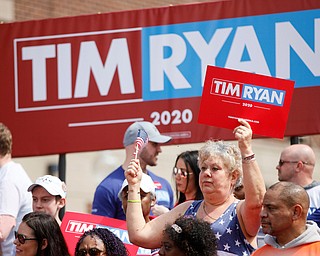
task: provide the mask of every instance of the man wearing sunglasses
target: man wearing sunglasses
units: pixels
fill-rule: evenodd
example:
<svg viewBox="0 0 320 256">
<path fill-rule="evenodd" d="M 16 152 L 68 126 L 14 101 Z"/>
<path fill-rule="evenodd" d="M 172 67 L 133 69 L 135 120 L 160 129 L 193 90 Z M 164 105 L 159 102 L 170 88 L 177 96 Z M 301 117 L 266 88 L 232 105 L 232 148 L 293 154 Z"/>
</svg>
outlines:
<svg viewBox="0 0 320 256">
<path fill-rule="evenodd" d="M 287 181 L 292 182 L 303 187 L 309 195 L 310 201 L 310 207 L 308 213 L 308 220 L 314 220 L 320 228 L 320 182 L 318 182 L 313 179 L 313 175 L 316 159 L 315 154 L 311 147 L 307 145 L 303 144 L 296 144 L 286 147 L 281 153 L 279 162 L 276 168 L 278 171 L 278 181 Z"/>
</svg>

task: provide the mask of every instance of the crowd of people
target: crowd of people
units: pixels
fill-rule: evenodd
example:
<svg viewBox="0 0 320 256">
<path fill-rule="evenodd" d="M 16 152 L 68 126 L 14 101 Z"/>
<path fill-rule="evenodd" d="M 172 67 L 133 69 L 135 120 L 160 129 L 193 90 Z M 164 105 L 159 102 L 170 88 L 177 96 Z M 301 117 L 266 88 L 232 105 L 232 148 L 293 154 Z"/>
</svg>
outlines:
<svg viewBox="0 0 320 256">
<path fill-rule="evenodd" d="M 122 165 L 108 175 L 98 186 L 95 192 L 92 207 L 92 214 L 99 215 L 126 221 L 130 242 L 140 247 L 137 255 L 180 256 L 213 255 L 320 255 L 320 183 L 313 179 L 316 157 L 311 147 L 303 144 L 290 145 L 281 152 L 279 162 L 276 166 L 279 181 L 267 189 L 252 147 L 252 132 L 249 122 L 239 119 L 239 125 L 233 130 L 236 144 L 218 140 L 207 140 L 199 150 L 181 152 L 173 163 L 173 175 L 176 192 L 175 198 L 170 184 L 167 180 L 148 170 L 148 166 L 156 166 L 162 145 L 170 141 L 171 137 L 162 134 L 152 123 L 144 121 L 131 124 L 125 132 L 123 142 L 126 155 Z M 12 160 L 12 136 L 8 128 L 0 122 L 0 236 L 1 248 L 0 255 L 42 256 L 61 255 L 89 256 L 108 255 L 130 255 L 123 241 L 115 234 L 106 228 L 94 228 L 83 233 L 74 248 L 68 248 L 66 241 L 60 229 L 61 221 L 58 213 L 66 205 L 67 185 L 57 177 L 51 175 L 39 176 L 33 184 L 22 166 Z M 148 135 L 148 142 L 136 153 L 136 138 L 139 130 L 144 130 Z M 259 232 L 264 235 L 264 246 L 257 246 L 257 236 Z"/>
<path fill-rule="evenodd" d="M 146 248 L 159 248 L 161 243 L 162 235 L 158 230 L 163 230 L 167 224 L 172 225 L 176 219 L 182 215 L 188 216 L 189 215 L 202 219 L 210 223 L 214 234 L 218 237 L 217 250 L 221 252 L 227 252 L 236 255 L 246 253 L 249 255 L 253 252 L 256 246 L 256 235 L 259 229 L 260 223 L 260 219 L 259 215 L 261 210 L 263 197 L 265 192 L 265 184 L 258 165 L 255 160 L 251 145 L 252 132 L 248 123 L 244 120 L 240 120 L 240 125 L 236 127 L 234 131 L 235 137 L 238 141 L 238 147 L 233 144 L 220 141 L 207 141 L 203 147 L 199 150 L 199 156 L 198 163 L 200 170 L 199 183 L 204 199 L 187 201 L 178 205 L 168 212 L 161 215 L 149 222 L 145 222 L 140 205 L 133 203 L 128 203 L 126 215 L 127 227 L 130 239 L 133 243 Z M 125 173 L 128 184 L 128 200 L 139 200 L 140 183 L 142 172 L 140 166 L 139 159 L 132 159 Z M 233 189 L 238 180 L 243 174 L 243 182 L 246 196 L 245 200 L 237 200 L 233 194 Z"/>
</svg>

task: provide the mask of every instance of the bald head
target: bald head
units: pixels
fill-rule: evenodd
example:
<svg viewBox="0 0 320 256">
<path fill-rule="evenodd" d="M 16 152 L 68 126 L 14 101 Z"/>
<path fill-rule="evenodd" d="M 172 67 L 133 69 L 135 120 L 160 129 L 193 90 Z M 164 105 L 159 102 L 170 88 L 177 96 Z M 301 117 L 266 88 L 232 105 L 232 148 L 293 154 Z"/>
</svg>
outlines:
<svg viewBox="0 0 320 256">
<path fill-rule="evenodd" d="M 307 145 L 303 144 L 295 144 L 289 146 L 282 151 L 282 155 L 286 155 L 286 157 L 290 157 L 290 160 L 302 161 L 305 163 L 309 164 L 310 166 L 314 166 L 315 164 L 316 159 L 315 154 L 311 147 Z"/>
<path fill-rule="evenodd" d="M 277 243 L 282 246 L 296 238 L 306 230 L 307 215 L 309 207 L 309 196 L 303 187 L 294 183 L 282 181 L 271 186 L 267 191 L 264 197 L 262 210 L 260 214 L 262 231 L 266 234 L 268 234 L 276 238 Z"/>
<path fill-rule="evenodd" d="M 289 181 L 304 187 L 307 186 L 313 182 L 313 175 L 316 157 L 314 152 L 310 146 L 303 144 L 295 144 L 285 148 L 281 153 L 279 163 L 276 167 L 278 171 L 278 181 Z"/>
</svg>

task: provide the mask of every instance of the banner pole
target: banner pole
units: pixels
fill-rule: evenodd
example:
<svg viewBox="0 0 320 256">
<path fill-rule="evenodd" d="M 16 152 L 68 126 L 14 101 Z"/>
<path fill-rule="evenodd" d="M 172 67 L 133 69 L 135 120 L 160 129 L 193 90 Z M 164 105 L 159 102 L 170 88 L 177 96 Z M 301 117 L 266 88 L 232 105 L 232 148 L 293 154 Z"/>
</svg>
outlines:
<svg viewBox="0 0 320 256">
<path fill-rule="evenodd" d="M 59 161 L 58 166 L 59 174 L 59 178 L 66 183 L 66 155 L 64 152 L 63 154 L 59 154 Z M 62 220 L 65 213 L 65 208 L 67 207 L 63 207 L 60 211 L 59 214 L 59 218 Z"/>
</svg>

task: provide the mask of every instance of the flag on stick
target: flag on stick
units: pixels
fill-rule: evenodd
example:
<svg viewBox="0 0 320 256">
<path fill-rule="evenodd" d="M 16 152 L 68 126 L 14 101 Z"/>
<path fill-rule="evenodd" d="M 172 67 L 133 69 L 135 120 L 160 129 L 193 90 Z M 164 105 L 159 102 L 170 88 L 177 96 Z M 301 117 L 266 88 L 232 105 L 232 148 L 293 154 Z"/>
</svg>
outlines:
<svg viewBox="0 0 320 256">
<path fill-rule="evenodd" d="M 138 132 L 137 137 L 135 141 L 136 145 L 136 146 L 134 154 L 136 160 L 137 158 L 137 156 L 140 149 L 141 151 L 141 149 L 144 145 L 148 143 L 148 135 L 145 130 L 141 129 L 139 129 Z"/>
</svg>

